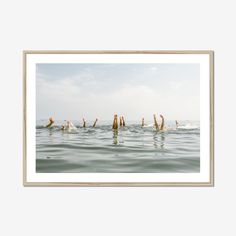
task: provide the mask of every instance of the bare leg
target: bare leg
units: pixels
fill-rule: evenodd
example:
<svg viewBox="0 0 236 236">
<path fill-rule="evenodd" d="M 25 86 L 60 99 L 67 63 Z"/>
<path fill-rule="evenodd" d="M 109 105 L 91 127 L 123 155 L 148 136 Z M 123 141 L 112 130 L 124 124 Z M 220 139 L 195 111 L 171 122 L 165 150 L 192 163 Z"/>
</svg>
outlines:
<svg viewBox="0 0 236 236">
<path fill-rule="evenodd" d="M 114 116 L 112 128 L 115 129 L 115 121 L 116 123 L 115 118 L 116 120 L 115 116 L 114 114 Z"/>
<path fill-rule="evenodd" d="M 123 126 L 125 126 L 125 123 L 124 116 L 122 116 Z"/>
<path fill-rule="evenodd" d="M 165 129 L 164 128 L 164 118 L 161 114 L 160 116 L 162 120 L 161 126 L 160 129 L 161 130 Z"/>
<path fill-rule="evenodd" d="M 83 125 L 84 129 L 86 126 L 86 122 L 84 118 L 83 119 Z"/>
<path fill-rule="evenodd" d="M 155 114 L 153 115 L 154 119 L 154 125 L 157 131 L 159 131 L 159 129 L 160 131 L 159 126 L 156 119 L 156 115 Z"/>
<path fill-rule="evenodd" d="M 122 117 L 120 117 L 120 126 L 124 125 L 123 124 L 122 121 Z"/>
<path fill-rule="evenodd" d="M 144 118 L 142 118 L 142 128 L 144 125 Z"/>
<path fill-rule="evenodd" d="M 49 128 L 54 122 L 54 120 L 51 116 L 49 119 L 49 122 L 46 126 L 46 128 Z"/>
<path fill-rule="evenodd" d="M 116 123 L 116 129 L 118 129 L 118 117 L 117 116 L 115 121 Z"/>
<path fill-rule="evenodd" d="M 50 122 L 46 125 L 46 128 L 52 127 L 50 126 L 54 123 L 52 122 Z"/>
<path fill-rule="evenodd" d="M 114 116 L 113 123 L 113 127 L 111 128 L 115 129 L 118 129 L 118 118 L 116 113 Z"/>
<path fill-rule="evenodd" d="M 98 120 L 97 117 L 93 125 L 94 129 L 96 126 L 96 124 Z"/>
</svg>

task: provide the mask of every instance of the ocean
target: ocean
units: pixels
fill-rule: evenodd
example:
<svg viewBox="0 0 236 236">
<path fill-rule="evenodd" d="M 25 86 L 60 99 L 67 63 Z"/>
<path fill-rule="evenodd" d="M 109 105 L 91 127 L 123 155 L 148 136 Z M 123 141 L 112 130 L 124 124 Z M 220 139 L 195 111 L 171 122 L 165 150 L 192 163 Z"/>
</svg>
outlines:
<svg viewBox="0 0 236 236">
<path fill-rule="evenodd" d="M 141 127 L 141 122 L 126 121 L 126 127 L 121 127 L 116 131 L 112 130 L 112 121 L 98 121 L 96 128 L 92 128 L 93 121 L 87 123 L 89 127 L 83 128 L 81 122 L 76 121 L 72 121 L 77 128 L 76 130 L 69 130 L 62 131 L 60 128 L 63 121 L 55 121 L 55 125 L 50 128 L 44 128 L 45 124 L 47 124 L 47 120 L 38 120 L 36 124 L 36 172 L 39 173 L 196 173 L 200 172 L 200 124 L 196 121 L 179 121 L 179 128 L 176 129 L 174 121 L 167 121 L 166 126 L 167 130 L 158 132 L 154 129 L 151 120 L 145 127 Z"/>
</svg>

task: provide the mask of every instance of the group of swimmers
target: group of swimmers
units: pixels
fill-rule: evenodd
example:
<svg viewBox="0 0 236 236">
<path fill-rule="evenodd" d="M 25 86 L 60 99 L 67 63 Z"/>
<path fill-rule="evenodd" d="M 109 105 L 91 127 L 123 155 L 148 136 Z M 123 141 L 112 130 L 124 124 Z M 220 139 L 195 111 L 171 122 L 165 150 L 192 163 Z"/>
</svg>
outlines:
<svg viewBox="0 0 236 236">
<path fill-rule="evenodd" d="M 66 123 L 63 123 L 61 126 L 61 130 L 65 130 L 76 129 L 76 128 L 71 121 L 66 121 Z M 49 122 L 46 126 L 46 128 L 48 128 L 52 126 L 55 122 L 53 118 L 54 117 L 50 117 L 49 120 Z M 97 124 L 98 119 L 96 118 L 94 123 L 92 127 L 95 128 L 96 126 L 96 122 Z M 86 122 L 84 118 L 83 119 L 83 126 L 85 129 L 86 125 Z"/>
<path fill-rule="evenodd" d="M 157 131 L 158 131 L 164 130 L 164 118 L 161 114 L 160 116 L 162 120 L 160 125 L 158 124 L 157 119 L 155 114 L 153 115 L 154 117 L 154 126 Z M 118 116 L 116 113 L 114 116 L 113 123 L 113 124 L 112 128 L 114 129 L 118 129 Z M 122 116 L 119 118 L 120 120 L 120 127 L 123 126 L 125 126 L 125 121 L 124 116 Z M 145 118 L 142 118 L 142 122 L 141 126 L 143 127 L 145 126 L 144 119 Z"/>
<path fill-rule="evenodd" d="M 115 130 L 117 130 L 119 126 L 122 127 L 126 126 L 126 124 L 124 116 L 120 116 L 119 119 L 119 125 L 118 124 L 118 116 L 116 113 L 114 116 L 112 128 Z M 161 119 L 161 124 L 158 124 L 157 119 L 155 114 L 153 115 L 154 121 L 154 127 L 157 131 L 161 131 L 165 130 L 164 123 L 165 125 L 165 120 L 163 116 L 164 115 L 160 115 Z M 66 121 L 66 123 L 61 125 L 61 130 L 65 130 L 76 129 L 76 128 L 71 121 Z M 46 128 L 47 128 L 51 127 L 54 123 L 55 122 L 53 118 L 51 117 L 49 118 L 49 122 L 46 126 Z M 92 127 L 95 128 L 98 120 L 97 117 L 94 122 Z M 143 127 L 145 126 L 144 119 L 143 117 L 142 120 L 141 126 Z M 83 119 L 83 126 L 85 129 L 86 125 L 86 122 L 84 118 Z M 178 128 L 178 123 L 179 122 L 175 121 L 176 125 L 176 128 Z"/>
</svg>

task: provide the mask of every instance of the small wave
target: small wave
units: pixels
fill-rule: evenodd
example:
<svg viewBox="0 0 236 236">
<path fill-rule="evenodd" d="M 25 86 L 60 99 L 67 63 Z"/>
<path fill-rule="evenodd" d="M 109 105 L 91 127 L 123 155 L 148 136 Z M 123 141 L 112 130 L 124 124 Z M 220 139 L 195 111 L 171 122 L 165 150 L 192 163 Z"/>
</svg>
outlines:
<svg viewBox="0 0 236 236">
<path fill-rule="evenodd" d="M 199 129 L 199 127 L 195 125 L 188 124 L 186 125 L 180 126 L 179 125 L 177 129 L 181 129 L 190 130 L 195 129 Z"/>
<path fill-rule="evenodd" d="M 36 129 L 45 129 L 43 128 L 48 129 L 57 129 L 62 127 L 60 126 L 54 125 L 50 127 L 46 127 L 46 125 L 36 125 Z"/>
<path fill-rule="evenodd" d="M 62 131 L 74 132 L 78 132 L 80 133 L 82 131 L 86 133 L 93 133 L 101 131 L 101 132 L 108 131 L 112 131 L 112 129 L 110 125 L 103 125 L 99 126 L 95 127 L 97 128 L 89 127 L 84 128 L 81 126 L 75 126 L 68 128 Z M 128 131 L 126 132 L 138 133 L 142 130 L 146 132 L 156 131 L 155 126 L 154 128 L 153 124 L 147 124 L 143 126 L 143 127 L 139 125 L 131 125 L 124 127 L 120 127 L 118 130 L 118 131 L 123 132 Z M 181 125 L 176 128 L 175 126 L 171 126 L 167 125 L 164 129 L 163 132 L 167 131 L 190 130 L 198 130 L 201 128 L 197 125 L 187 124 L 185 125 Z M 54 125 L 48 128 L 46 126 L 42 125 L 38 125 L 37 124 L 36 129 L 43 129 L 48 130 L 59 131 L 61 130 L 61 126 L 57 125 Z"/>
<path fill-rule="evenodd" d="M 38 125 L 37 124 L 36 129 L 42 129 L 47 127 L 42 125 Z"/>
<path fill-rule="evenodd" d="M 144 128 L 153 127 L 155 125 L 153 124 L 146 124 L 142 127 Z"/>
</svg>

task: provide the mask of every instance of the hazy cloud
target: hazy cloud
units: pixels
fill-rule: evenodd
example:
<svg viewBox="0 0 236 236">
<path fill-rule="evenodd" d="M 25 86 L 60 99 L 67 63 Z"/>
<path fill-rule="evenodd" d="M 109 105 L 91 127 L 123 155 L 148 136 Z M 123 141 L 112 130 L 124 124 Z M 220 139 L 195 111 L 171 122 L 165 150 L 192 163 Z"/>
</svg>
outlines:
<svg viewBox="0 0 236 236">
<path fill-rule="evenodd" d="M 37 64 L 37 119 L 47 118 L 52 115 L 57 119 L 79 119 L 83 116 L 92 121 L 95 117 L 106 120 L 111 120 L 114 113 L 124 114 L 129 120 L 139 120 L 143 115 L 147 119 L 152 119 L 152 113 L 163 113 L 167 119 L 191 119 L 198 120 L 200 109 L 200 82 L 199 80 L 200 68 L 199 64 Z"/>
</svg>

